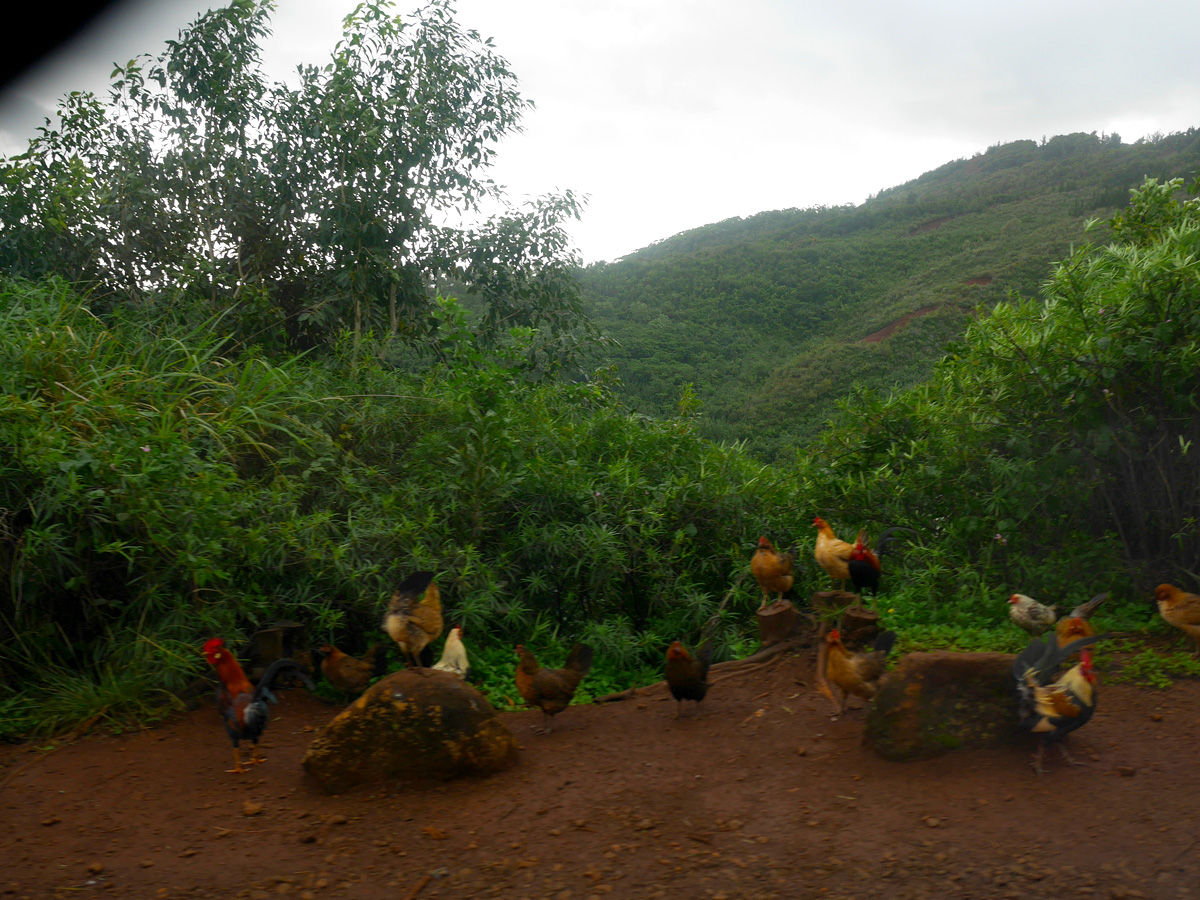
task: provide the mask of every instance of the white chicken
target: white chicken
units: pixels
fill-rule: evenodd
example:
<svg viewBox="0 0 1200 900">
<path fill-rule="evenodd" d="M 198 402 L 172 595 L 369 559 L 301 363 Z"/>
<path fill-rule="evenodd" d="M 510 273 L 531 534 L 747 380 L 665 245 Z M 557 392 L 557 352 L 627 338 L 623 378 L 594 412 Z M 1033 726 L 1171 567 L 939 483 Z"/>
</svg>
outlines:
<svg viewBox="0 0 1200 900">
<path fill-rule="evenodd" d="M 452 673 L 461 678 L 465 679 L 469 673 L 469 664 L 467 652 L 462 640 L 462 625 L 455 625 L 448 633 L 441 658 L 433 665 L 434 669 Z"/>
</svg>

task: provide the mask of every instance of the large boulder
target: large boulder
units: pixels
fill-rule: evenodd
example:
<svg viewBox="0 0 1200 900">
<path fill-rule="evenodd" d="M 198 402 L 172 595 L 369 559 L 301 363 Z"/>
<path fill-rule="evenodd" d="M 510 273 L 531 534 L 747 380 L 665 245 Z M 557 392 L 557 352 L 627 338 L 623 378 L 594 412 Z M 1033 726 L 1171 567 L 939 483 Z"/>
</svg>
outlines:
<svg viewBox="0 0 1200 900">
<path fill-rule="evenodd" d="M 1013 743 L 1023 735 L 1018 722 L 1014 680 L 1011 671 L 1014 656 L 998 653 L 909 653 L 895 670 L 884 677 L 869 707 L 863 740 L 885 759 L 900 761 L 933 757 L 952 749 L 993 747 Z"/>
<path fill-rule="evenodd" d="M 517 742 L 486 698 L 473 687 L 452 674 L 435 670 L 404 670 L 380 680 L 328 724 L 310 746 L 301 764 L 323 790 L 337 793 L 359 784 L 404 779 L 447 779 L 466 774 L 487 774 L 510 767 L 517 760 Z"/>
</svg>

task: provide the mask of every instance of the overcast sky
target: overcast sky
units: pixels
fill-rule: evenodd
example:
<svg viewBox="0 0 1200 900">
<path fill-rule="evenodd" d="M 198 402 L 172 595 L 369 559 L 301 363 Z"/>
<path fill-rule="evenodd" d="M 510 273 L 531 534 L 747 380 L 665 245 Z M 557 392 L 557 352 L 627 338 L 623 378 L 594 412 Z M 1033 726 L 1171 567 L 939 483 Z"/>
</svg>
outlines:
<svg viewBox="0 0 1200 900">
<path fill-rule="evenodd" d="M 590 197 L 583 220 L 571 228 L 584 261 L 610 260 L 689 228 L 772 209 L 861 203 L 870 195 L 998 143 L 1080 131 L 1118 132 L 1125 141 L 1200 125 L 1200 4 L 1196 0 L 999 2 L 852 0 L 841 2 L 763 0 L 457 0 L 459 22 L 492 38 L 519 78 L 523 94 L 538 105 L 524 120 L 525 133 L 505 140 L 492 175 L 516 199 L 567 187 Z M 0 153 L 18 153 L 61 95 L 77 88 L 105 95 L 112 64 L 143 52 L 159 53 L 195 15 L 216 4 L 199 0 L 129 0 L 8 87 L 0 98 Z M 263 62 L 270 77 L 287 81 L 298 64 L 326 62 L 354 0 L 279 0 Z M 399 0 L 395 10 L 408 13 L 416 3 Z"/>
</svg>

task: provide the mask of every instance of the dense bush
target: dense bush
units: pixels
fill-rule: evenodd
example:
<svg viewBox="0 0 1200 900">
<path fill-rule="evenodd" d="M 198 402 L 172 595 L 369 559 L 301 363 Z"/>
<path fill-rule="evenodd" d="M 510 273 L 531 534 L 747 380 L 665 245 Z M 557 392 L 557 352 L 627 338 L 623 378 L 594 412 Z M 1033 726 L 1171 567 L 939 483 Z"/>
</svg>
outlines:
<svg viewBox="0 0 1200 900">
<path fill-rule="evenodd" d="M 202 669 L 198 643 L 216 631 L 233 639 L 265 621 L 292 617 L 309 623 L 314 640 L 332 638 L 359 649 L 376 625 L 389 585 L 417 566 L 439 570 L 448 614 L 480 642 L 551 641 L 556 634 L 586 637 L 617 666 L 633 669 L 655 658 L 669 638 L 696 633 L 734 584 L 740 584 L 717 640 L 737 643 L 754 592 L 737 578 L 760 528 L 789 529 L 793 493 L 780 474 L 696 436 L 694 418 L 654 420 L 623 411 L 602 379 L 557 384 L 533 377 L 524 330 L 489 352 L 479 348 L 457 303 L 442 301 L 439 345 L 347 341 L 328 359 L 277 364 L 250 354 L 228 359 L 209 330 L 182 334 L 158 322 L 102 322 L 62 285 L 9 284 L 0 300 L 0 514 L 0 569 L 6 589 L 0 599 L 0 661 L 10 693 L 8 728 L 19 732 L 40 716 L 30 699 L 59 696 L 68 681 L 87 696 L 68 715 L 129 709 L 157 689 L 176 689 Z"/>
</svg>

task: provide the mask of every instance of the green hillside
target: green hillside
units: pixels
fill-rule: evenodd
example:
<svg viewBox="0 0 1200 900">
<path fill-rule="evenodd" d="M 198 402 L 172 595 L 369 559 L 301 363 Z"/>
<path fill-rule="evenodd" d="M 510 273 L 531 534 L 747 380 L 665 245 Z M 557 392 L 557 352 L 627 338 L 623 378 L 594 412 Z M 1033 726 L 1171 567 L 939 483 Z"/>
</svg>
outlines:
<svg viewBox="0 0 1200 900">
<path fill-rule="evenodd" d="M 689 382 L 700 402 L 703 434 L 717 440 L 744 440 L 757 455 L 773 460 L 806 443 L 827 421 L 837 400 L 850 394 L 856 384 L 886 390 L 925 381 L 944 344 L 960 335 L 978 307 L 989 307 L 1016 292 L 1032 296 L 1049 276 L 1052 262 L 1083 242 L 1104 237 L 1084 230 L 1088 219 L 1110 216 L 1145 177 L 1188 176 L 1200 168 L 1200 132 L 1190 131 L 1123 145 L 1117 135 L 1077 134 L 999 145 L 970 159 L 954 161 L 857 206 L 765 212 L 747 219 L 736 218 L 682 233 L 612 263 L 592 265 L 583 274 L 585 306 L 597 325 L 621 345 L 613 351 L 628 402 L 646 413 L 673 414 Z"/>
</svg>

